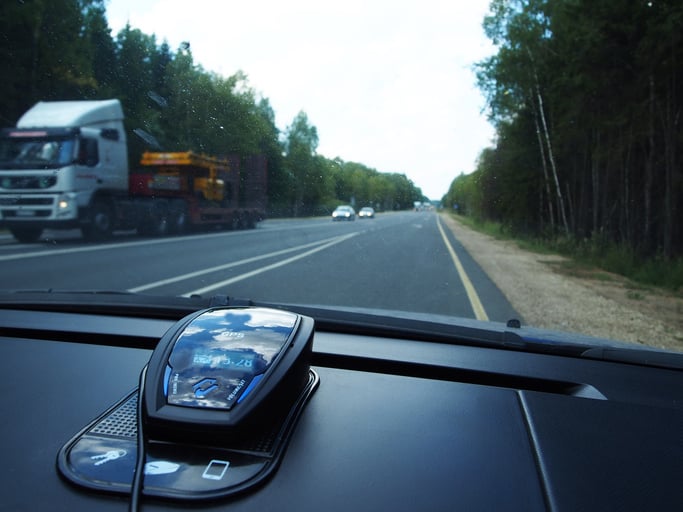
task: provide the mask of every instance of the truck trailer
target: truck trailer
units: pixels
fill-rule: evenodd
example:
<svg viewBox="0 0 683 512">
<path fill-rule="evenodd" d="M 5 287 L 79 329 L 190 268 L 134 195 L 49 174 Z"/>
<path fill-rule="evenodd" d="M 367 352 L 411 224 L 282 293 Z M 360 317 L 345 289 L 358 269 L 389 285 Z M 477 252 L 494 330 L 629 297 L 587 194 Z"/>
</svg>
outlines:
<svg viewBox="0 0 683 512">
<path fill-rule="evenodd" d="M 233 155 L 218 157 L 191 152 L 145 152 L 136 166 L 129 171 L 127 142 L 123 122 L 123 110 L 118 99 L 94 101 L 69 101 L 39 102 L 20 118 L 16 128 L 3 129 L 0 135 L 0 227 L 6 228 L 21 242 L 37 241 L 45 229 L 80 229 L 86 239 L 105 240 L 116 230 L 135 230 L 144 235 L 176 234 L 207 226 L 233 229 L 254 228 L 259 221 L 265 218 L 267 174 L 265 157 L 259 154 L 243 158 Z"/>
</svg>

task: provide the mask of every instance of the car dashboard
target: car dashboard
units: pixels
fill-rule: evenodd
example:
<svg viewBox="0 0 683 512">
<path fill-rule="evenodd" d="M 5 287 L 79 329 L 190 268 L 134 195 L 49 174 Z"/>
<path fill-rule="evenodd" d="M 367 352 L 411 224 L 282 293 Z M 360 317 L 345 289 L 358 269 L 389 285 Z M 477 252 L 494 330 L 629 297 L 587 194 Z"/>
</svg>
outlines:
<svg viewBox="0 0 683 512">
<path fill-rule="evenodd" d="M 600 359 L 464 342 L 445 328 L 438 335 L 418 330 L 395 330 L 383 319 L 365 330 L 362 325 L 316 318 L 315 310 L 304 310 L 317 320 L 311 365 L 321 382 L 299 417 L 277 470 L 259 486 L 229 498 L 184 502 L 142 495 L 142 510 L 190 509 L 243 511 L 290 510 L 525 510 L 573 511 L 580 510 L 677 510 L 683 502 L 683 372 L 680 367 Z M 158 341 L 182 314 L 138 312 L 132 307 L 114 314 L 84 308 L 3 304 L 0 310 L 0 366 L 5 383 L 1 389 L 4 420 L 0 424 L 3 449 L 1 510 L 125 510 L 128 496 L 82 488 L 62 476 L 57 467 L 58 452 L 70 438 L 137 387 L 139 376 Z"/>
</svg>

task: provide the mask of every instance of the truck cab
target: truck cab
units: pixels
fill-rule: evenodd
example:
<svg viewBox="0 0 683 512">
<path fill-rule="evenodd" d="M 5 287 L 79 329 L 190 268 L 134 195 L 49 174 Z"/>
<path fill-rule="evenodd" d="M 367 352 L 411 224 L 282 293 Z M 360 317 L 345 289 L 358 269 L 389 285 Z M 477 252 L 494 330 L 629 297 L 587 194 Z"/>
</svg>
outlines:
<svg viewBox="0 0 683 512">
<path fill-rule="evenodd" d="M 20 118 L 16 128 L 3 129 L 0 135 L 0 227 L 6 227 L 20 242 L 31 242 L 37 240 L 45 229 L 81 228 L 86 237 L 93 238 L 109 233 L 113 227 L 115 195 L 126 194 L 128 189 L 128 169 L 126 139 L 123 123 L 123 111 L 119 100 L 113 99 L 98 101 L 73 101 L 39 102 Z"/>
</svg>

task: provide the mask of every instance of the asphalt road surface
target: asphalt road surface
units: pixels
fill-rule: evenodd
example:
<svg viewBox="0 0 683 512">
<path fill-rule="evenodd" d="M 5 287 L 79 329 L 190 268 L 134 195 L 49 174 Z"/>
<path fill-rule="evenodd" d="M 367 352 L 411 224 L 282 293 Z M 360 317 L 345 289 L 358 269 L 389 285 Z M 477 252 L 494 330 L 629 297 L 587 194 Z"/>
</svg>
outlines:
<svg viewBox="0 0 683 512">
<path fill-rule="evenodd" d="M 21 245 L 8 235 L 0 235 L 0 289 L 44 289 L 129 291 L 155 295 L 212 295 L 217 293 L 261 301 L 342 306 L 432 313 L 505 322 L 511 318 L 520 318 L 505 298 L 434 212 L 379 213 L 375 219 L 358 219 L 352 222 L 333 222 L 328 218 L 297 220 L 267 220 L 253 230 L 208 232 L 178 237 L 148 238 L 119 234 L 105 244 L 84 243 L 78 231 L 46 233 L 41 242 Z"/>
</svg>

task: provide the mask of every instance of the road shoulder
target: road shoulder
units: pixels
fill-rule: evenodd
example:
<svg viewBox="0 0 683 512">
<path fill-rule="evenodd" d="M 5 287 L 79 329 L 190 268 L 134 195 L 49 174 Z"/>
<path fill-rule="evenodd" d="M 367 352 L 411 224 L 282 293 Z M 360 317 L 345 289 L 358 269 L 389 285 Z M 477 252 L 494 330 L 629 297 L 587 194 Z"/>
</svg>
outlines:
<svg viewBox="0 0 683 512">
<path fill-rule="evenodd" d="M 440 214 L 442 221 L 449 227 L 460 242 L 500 289 L 514 308 L 522 315 L 528 325 L 636 343 L 661 348 L 683 351 L 683 299 L 656 290 L 635 287 L 621 276 L 600 272 L 598 278 L 594 275 L 568 275 L 561 271 L 567 258 L 557 255 L 539 254 L 521 249 L 514 241 L 499 240 L 473 230 L 446 214 Z"/>
</svg>

